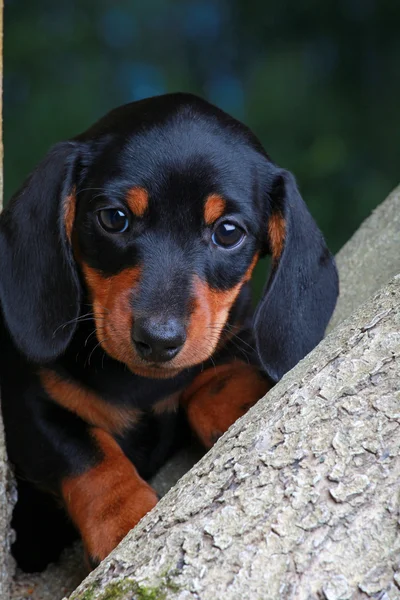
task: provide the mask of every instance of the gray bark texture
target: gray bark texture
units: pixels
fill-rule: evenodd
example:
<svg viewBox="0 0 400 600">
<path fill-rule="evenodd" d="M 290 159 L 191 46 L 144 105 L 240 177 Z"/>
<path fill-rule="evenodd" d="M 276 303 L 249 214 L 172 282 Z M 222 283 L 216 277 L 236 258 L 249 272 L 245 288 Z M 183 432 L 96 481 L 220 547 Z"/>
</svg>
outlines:
<svg viewBox="0 0 400 600">
<path fill-rule="evenodd" d="M 14 562 L 11 557 L 10 552 L 10 546 L 12 538 L 12 533 L 10 526 L 12 511 L 16 498 L 14 483 L 12 475 L 7 462 L 7 457 L 5 445 L 3 425 L 0 418 L 0 533 L 0 600 L 8 600 L 10 589 L 11 581 L 14 571 Z"/>
<path fill-rule="evenodd" d="M 391 600 L 400 598 L 400 537 L 399 533 L 400 473 L 400 276 L 398 276 L 339 326 L 221 438 L 210 452 L 197 463 L 71 596 L 70 600 L 152 599 L 253 600 L 339 600 L 376 598 Z"/>
<path fill-rule="evenodd" d="M 349 241 L 345 244 L 336 257 L 340 280 L 340 296 L 333 316 L 329 326 L 330 331 L 340 322 L 351 315 L 356 308 L 376 292 L 393 277 L 400 272 L 400 185 L 389 196 L 385 201 L 374 210 L 370 217 L 366 219 Z"/>
</svg>

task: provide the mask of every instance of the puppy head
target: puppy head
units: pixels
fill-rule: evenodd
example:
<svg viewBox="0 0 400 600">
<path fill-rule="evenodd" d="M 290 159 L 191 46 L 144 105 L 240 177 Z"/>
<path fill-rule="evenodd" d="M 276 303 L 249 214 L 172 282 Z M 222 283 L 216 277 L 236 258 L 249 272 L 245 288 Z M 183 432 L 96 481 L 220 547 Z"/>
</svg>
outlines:
<svg viewBox="0 0 400 600">
<path fill-rule="evenodd" d="M 145 100 L 116 109 L 75 140 L 57 146 L 38 168 L 0 218 L 0 247 L 3 277 L 0 292 L 5 319 L 17 345 L 30 358 L 41 362 L 54 359 L 68 347 L 81 307 L 79 276 L 92 303 L 98 341 L 109 355 L 127 365 L 133 372 L 150 377 L 171 377 L 183 369 L 206 360 L 213 354 L 241 289 L 248 280 L 259 257 L 268 252 L 273 256 L 273 269 L 254 321 L 257 347 L 264 370 L 276 381 L 320 340 L 335 303 L 337 292 L 336 268 L 321 235 L 304 204 L 291 175 L 273 165 L 250 130 L 224 113 L 192 95 L 175 94 Z"/>
</svg>

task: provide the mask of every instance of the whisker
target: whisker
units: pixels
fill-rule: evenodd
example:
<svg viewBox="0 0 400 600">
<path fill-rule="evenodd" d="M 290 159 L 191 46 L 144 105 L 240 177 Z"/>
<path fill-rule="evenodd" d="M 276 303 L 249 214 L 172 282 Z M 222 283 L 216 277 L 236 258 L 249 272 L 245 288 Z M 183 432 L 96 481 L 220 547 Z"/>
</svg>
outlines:
<svg viewBox="0 0 400 600">
<path fill-rule="evenodd" d="M 216 364 L 212 356 L 213 355 L 210 355 L 210 359 L 213 365 L 214 370 L 216 371 Z"/>
<path fill-rule="evenodd" d="M 247 342 L 233 331 L 234 327 L 228 323 L 226 323 L 223 327 L 221 331 L 225 331 L 230 334 L 238 340 L 249 348 L 252 352 L 256 352 L 256 349 Z M 218 323 L 217 325 L 211 326 L 206 326 L 211 329 L 219 327 Z"/>
<path fill-rule="evenodd" d="M 90 198 L 90 202 L 91 201 L 103 195 L 107 197 L 110 193 L 110 190 L 105 188 L 97 187 L 90 187 L 86 188 L 82 188 L 77 191 L 76 196 L 80 196 L 78 195 L 84 192 L 90 191 L 101 192 L 92 198 Z M 122 200 L 124 200 L 124 194 L 115 190 L 113 192 L 113 197 L 117 196 L 118 197 Z"/>
<path fill-rule="evenodd" d="M 78 195 L 86 191 L 99 191 L 105 194 L 106 192 L 110 191 L 105 188 L 97 187 L 90 187 L 86 188 L 82 188 L 78 190 L 76 195 Z"/>
<path fill-rule="evenodd" d="M 103 304 L 99 304 L 100 308 L 101 308 L 108 313 L 110 312 L 110 310 L 102 305 Z"/>
<path fill-rule="evenodd" d="M 250 364 L 249 355 L 247 354 L 251 351 L 252 352 L 256 352 L 254 348 L 239 336 L 228 330 L 227 329 L 227 333 L 229 333 L 234 337 L 231 337 L 228 341 L 228 343 L 231 343 L 245 358 L 247 363 Z M 237 338 L 240 342 L 246 345 L 250 350 L 250 351 L 243 348 L 238 344 L 237 344 L 233 338 Z M 213 326 L 208 326 L 208 328 L 212 329 L 215 327 Z"/>
<path fill-rule="evenodd" d="M 105 329 L 105 327 L 100 326 L 95 329 L 90 333 L 89 334 L 86 339 L 84 343 L 84 347 L 86 347 L 90 338 L 91 337 L 97 333 L 97 331 L 101 331 Z"/>
<path fill-rule="evenodd" d="M 92 350 L 89 355 L 87 361 L 88 366 L 90 366 L 90 361 L 93 354 L 96 349 L 104 342 L 108 340 L 108 337 L 105 338 L 99 341 L 96 345 Z"/>
<path fill-rule="evenodd" d="M 91 313 L 87 313 L 87 314 L 79 316 L 64 323 L 59 326 L 54 330 L 53 335 L 53 336 L 57 333 L 59 329 L 63 329 L 67 326 L 72 324 L 86 321 L 93 320 L 93 316 L 91 316 Z"/>
<path fill-rule="evenodd" d="M 241 353 L 245 358 L 247 363 L 250 364 L 249 356 L 248 356 L 247 352 L 232 340 L 230 340 L 232 343 Z"/>
<path fill-rule="evenodd" d="M 249 348 L 252 352 L 256 352 L 256 349 L 247 342 L 242 338 L 238 335 L 228 330 L 228 334 L 229 333 L 240 342 Z M 231 341 L 233 341 L 232 339 L 231 337 Z"/>
</svg>

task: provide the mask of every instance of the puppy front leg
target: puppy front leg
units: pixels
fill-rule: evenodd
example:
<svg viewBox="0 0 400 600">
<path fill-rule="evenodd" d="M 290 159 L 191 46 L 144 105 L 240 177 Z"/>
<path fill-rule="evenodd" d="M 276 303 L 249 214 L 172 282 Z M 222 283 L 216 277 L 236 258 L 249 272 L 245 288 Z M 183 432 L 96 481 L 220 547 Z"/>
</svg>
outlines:
<svg viewBox="0 0 400 600">
<path fill-rule="evenodd" d="M 237 361 L 219 365 L 204 371 L 197 376 L 183 394 L 182 401 L 187 413 L 189 424 L 205 447 L 209 449 L 221 435 L 227 431 L 229 427 L 263 396 L 267 393 L 271 385 L 263 375 L 257 366 Z"/>
<path fill-rule="evenodd" d="M 95 428 L 90 431 L 102 458 L 96 465 L 78 475 L 64 479 L 61 486 L 62 495 L 67 511 L 81 534 L 89 563 L 93 568 L 110 553 L 143 516 L 153 508 L 157 502 L 156 493 L 139 475 L 135 467 L 128 459 L 112 436 L 101 429 Z"/>
</svg>

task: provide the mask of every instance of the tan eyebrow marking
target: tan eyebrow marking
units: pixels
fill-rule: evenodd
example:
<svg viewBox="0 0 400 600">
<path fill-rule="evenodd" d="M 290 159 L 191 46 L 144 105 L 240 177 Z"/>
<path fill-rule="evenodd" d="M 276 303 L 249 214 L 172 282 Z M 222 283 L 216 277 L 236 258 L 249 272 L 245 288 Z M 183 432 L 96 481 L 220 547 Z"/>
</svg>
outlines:
<svg viewBox="0 0 400 600">
<path fill-rule="evenodd" d="M 127 196 L 127 202 L 130 209 L 135 216 L 142 218 L 148 208 L 149 200 L 148 192 L 144 188 L 138 187 L 133 187 L 128 191 Z"/>
<path fill-rule="evenodd" d="M 268 231 L 270 243 L 272 254 L 273 259 L 276 260 L 279 258 L 283 250 L 286 232 L 286 225 L 285 220 L 282 215 L 278 213 L 273 213 L 270 218 L 268 225 Z"/>
<path fill-rule="evenodd" d="M 70 195 L 67 196 L 64 202 L 64 220 L 66 233 L 68 241 L 71 242 L 72 232 L 75 219 L 76 209 L 76 204 L 75 187 Z"/>
<path fill-rule="evenodd" d="M 213 223 L 222 216 L 226 208 L 226 202 L 222 197 L 217 194 L 212 194 L 208 196 L 208 197 L 204 206 L 204 218 L 207 225 L 211 225 Z"/>
</svg>

